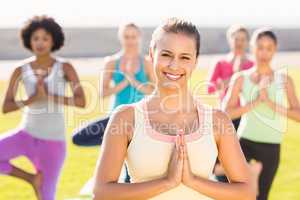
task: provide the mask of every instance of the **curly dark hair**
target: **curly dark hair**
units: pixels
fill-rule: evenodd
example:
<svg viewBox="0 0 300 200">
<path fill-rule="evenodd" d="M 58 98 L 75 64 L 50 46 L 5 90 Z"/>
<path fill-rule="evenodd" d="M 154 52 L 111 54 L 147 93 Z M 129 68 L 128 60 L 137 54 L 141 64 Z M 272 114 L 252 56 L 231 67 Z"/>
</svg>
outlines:
<svg viewBox="0 0 300 200">
<path fill-rule="evenodd" d="M 34 32 L 39 29 L 43 29 L 47 32 L 51 34 L 53 41 L 53 46 L 51 50 L 53 52 L 60 49 L 64 44 L 65 37 L 61 26 L 52 18 L 44 15 L 40 16 L 34 16 L 33 18 L 29 19 L 25 25 L 21 30 L 21 39 L 24 46 L 26 48 L 31 51 L 32 51 L 31 45 L 30 43 L 31 37 Z"/>
</svg>

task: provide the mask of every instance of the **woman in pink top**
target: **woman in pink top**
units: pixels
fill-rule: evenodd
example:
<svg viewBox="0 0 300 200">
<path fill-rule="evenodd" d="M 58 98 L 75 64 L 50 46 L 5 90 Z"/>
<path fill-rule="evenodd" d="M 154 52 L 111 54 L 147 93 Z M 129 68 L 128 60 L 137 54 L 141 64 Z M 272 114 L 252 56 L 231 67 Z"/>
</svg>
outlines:
<svg viewBox="0 0 300 200">
<path fill-rule="evenodd" d="M 246 54 L 249 42 L 249 34 L 248 30 L 244 27 L 236 25 L 229 27 L 227 34 L 227 38 L 231 51 L 225 58 L 217 62 L 215 67 L 212 72 L 210 77 L 208 89 L 208 93 L 210 94 L 218 92 L 220 96 L 220 101 L 221 103 L 226 94 L 228 88 L 229 82 L 233 74 L 239 71 L 244 70 L 251 68 L 254 64 L 247 56 Z M 215 172 L 219 181 L 226 182 L 228 181 L 224 174 L 223 170 L 218 163 L 215 168 Z M 241 118 L 237 118 L 232 121 L 235 128 L 237 130 L 239 126 Z"/>
<path fill-rule="evenodd" d="M 210 94 L 217 92 L 219 92 L 220 96 L 220 101 L 222 101 L 227 91 L 230 79 L 234 73 L 243 70 L 245 70 L 250 68 L 255 64 L 247 57 L 246 52 L 248 47 L 249 39 L 249 33 L 247 29 L 241 26 L 235 26 L 230 27 L 227 32 L 227 39 L 231 49 L 231 51 L 225 58 L 218 61 L 212 73 L 209 81 L 208 92 Z M 233 121 L 236 130 L 239 127 L 240 118 Z"/>
</svg>

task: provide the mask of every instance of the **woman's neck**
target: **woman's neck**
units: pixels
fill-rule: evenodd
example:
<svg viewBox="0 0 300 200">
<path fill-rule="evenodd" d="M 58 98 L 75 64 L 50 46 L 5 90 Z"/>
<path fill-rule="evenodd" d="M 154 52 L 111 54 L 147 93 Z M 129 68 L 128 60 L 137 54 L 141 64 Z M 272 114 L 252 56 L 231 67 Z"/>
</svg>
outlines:
<svg viewBox="0 0 300 200">
<path fill-rule="evenodd" d="M 129 59 L 134 59 L 138 57 L 139 55 L 139 50 L 135 49 L 131 49 L 133 50 L 129 49 L 131 50 L 122 51 L 122 53 L 121 53 L 124 58 Z"/>
<path fill-rule="evenodd" d="M 248 57 L 247 56 L 246 52 L 235 52 L 233 51 L 229 53 L 227 57 L 228 61 L 232 61 L 236 59 L 238 57 L 239 57 L 243 60 L 244 60 Z"/>
<path fill-rule="evenodd" d="M 269 63 L 258 63 L 257 61 L 257 66 L 256 70 L 258 74 L 263 75 L 268 75 L 272 74 L 272 68 L 271 68 Z"/>
<path fill-rule="evenodd" d="M 233 50 L 233 52 L 232 53 L 236 56 L 238 56 L 242 57 L 246 56 L 246 52 L 243 50 Z"/>
<path fill-rule="evenodd" d="M 51 55 L 44 55 L 42 56 L 36 56 L 35 61 L 35 62 L 37 65 L 38 66 L 42 67 L 46 67 L 51 63 L 53 62 L 53 57 L 52 59 Z"/>
<path fill-rule="evenodd" d="M 161 110 L 165 110 L 169 112 L 183 113 L 190 112 L 194 109 L 194 99 L 191 93 L 186 89 L 179 90 L 173 89 L 175 90 L 165 89 L 157 89 L 153 94 L 155 101 L 155 102 L 159 104 Z"/>
</svg>

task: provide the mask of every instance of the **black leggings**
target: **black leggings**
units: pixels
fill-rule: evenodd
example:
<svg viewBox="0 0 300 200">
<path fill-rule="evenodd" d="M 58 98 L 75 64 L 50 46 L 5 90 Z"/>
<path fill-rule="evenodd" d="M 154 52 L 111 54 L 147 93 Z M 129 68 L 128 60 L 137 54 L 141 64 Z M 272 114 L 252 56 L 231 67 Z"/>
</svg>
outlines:
<svg viewBox="0 0 300 200">
<path fill-rule="evenodd" d="M 73 134 L 72 140 L 73 144 L 80 146 L 92 146 L 101 145 L 102 143 L 103 137 L 107 124 L 109 120 L 109 117 L 108 117 L 97 120 L 89 124 L 85 127 L 74 133 Z"/>
<path fill-rule="evenodd" d="M 244 154 L 248 162 L 252 159 L 256 159 L 254 160 L 261 162 L 263 166 L 259 179 L 259 195 L 256 200 L 267 200 L 268 198 L 269 192 L 277 170 L 279 165 L 280 157 L 280 144 L 276 144 L 260 143 L 241 138 L 240 141 L 241 147 Z"/>
</svg>

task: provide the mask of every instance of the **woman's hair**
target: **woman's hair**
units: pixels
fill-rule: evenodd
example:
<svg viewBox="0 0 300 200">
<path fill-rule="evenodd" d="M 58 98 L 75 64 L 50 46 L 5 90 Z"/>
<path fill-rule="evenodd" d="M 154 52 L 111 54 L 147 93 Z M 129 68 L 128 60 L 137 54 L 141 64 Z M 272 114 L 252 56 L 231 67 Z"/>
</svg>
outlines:
<svg viewBox="0 0 300 200">
<path fill-rule="evenodd" d="M 121 37 L 122 35 L 122 34 L 126 28 L 132 28 L 136 29 L 140 34 L 142 32 L 139 26 L 138 27 L 135 23 L 131 22 L 130 23 L 126 23 L 119 26 L 118 32 L 118 36 Z"/>
<path fill-rule="evenodd" d="M 250 36 L 249 32 L 247 28 L 241 25 L 233 25 L 229 27 L 226 34 L 227 40 L 230 41 L 232 39 L 233 35 L 239 32 L 244 32 L 249 40 Z"/>
<path fill-rule="evenodd" d="M 195 40 L 196 46 L 196 55 L 198 58 L 200 51 L 200 34 L 197 28 L 194 24 L 189 21 L 183 20 L 184 19 L 173 18 L 169 18 L 163 23 L 155 29 L 152 35 L 151 44 L 150 42 L 150 47 L 155 48 L 158 41 L 162 33 L 173 33 L 177 34 L 180 33 L 188 36 L 193 38 Z"/>
<path fill-rule="evenodd" d="M 251 46 L 256 46 L 257 41 L 263 37 L 267 37 L 269 38 L 277 45 L 278 42 L 277 37 L 273 31 L 269 28 L 261 28 L 256 30 L 255 30 L 252 36 L 251 41 Z"/>
<path fill-rule="evenodd" d="M 64 44 L 64 38 L 65 40 L 64 34 L 62 28 L 53 18 L 43 15 L 41 16 L 35 16 L 27 21 L 25 25 L 21 30 L 21 39 L 24 46 L 26 48 L 32 51 L 31 42 L 30 42 L 32 34 L 37 30 L 39 29 L 43 29 L 51 35 L 53 40 L 53 46 L 51 50 L 52 52 L 60 49 Z"/>
</svg>

